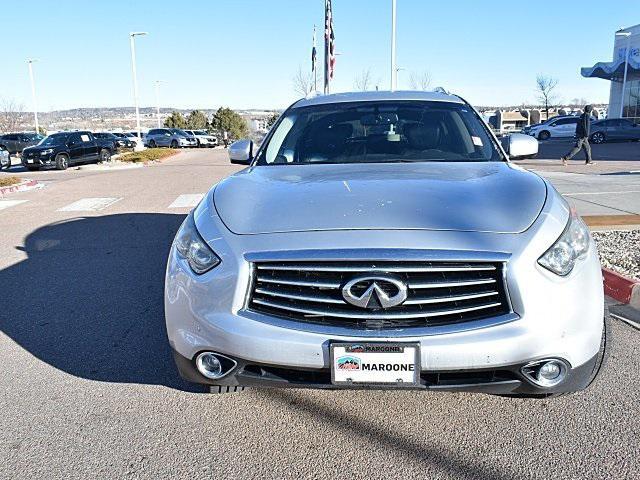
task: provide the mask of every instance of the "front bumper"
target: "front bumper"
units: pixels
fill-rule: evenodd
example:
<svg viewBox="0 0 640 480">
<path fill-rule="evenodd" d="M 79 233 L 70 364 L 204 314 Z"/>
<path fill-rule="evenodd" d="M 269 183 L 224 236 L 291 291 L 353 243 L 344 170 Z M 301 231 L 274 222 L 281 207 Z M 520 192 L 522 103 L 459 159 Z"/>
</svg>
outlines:
<svg viewBox="0 0 640 480">
<path fill-rule="evenodd" d="M 172 248 L 168 262 L 165 289 L 165 311 L 169 341 L 177 355 L 176 360 L 183 375 L 194 382 L 209 383 L 198 372 L 191 376 L 188 366 L 201 351 L 213 351 L 236 359 L 240 365 L 235 373 L 217 384 L 333 387 L 326 380 L 330 365 L 330 342 L 396 341 L 420 343 L 420 368 L 423 374 L 422 388 L 485 391 L 496 393 L 540 393 L 540 389 L 524 380 L 518 372 L 521 365 L 544 358 L 561 358 L 569 364 L 571 373 L 567 380 L 554 389 L 543 389 L 544 393 L 579 390 L 592 369 L 602 339 L 604 306 L 600 265 L 593 243 L 587 255 L 567 277 L 559 277 L 538 266 L 537 260 L 564 230 L 569 213 L 566 204 L 558 197 L 551 197 L 537 221 L 526 232 L 515 235 L 468 232 L 429 231 L 388 231 L 380 232 L 338 231 L 236 236 L 229 233 L 217 216 L 209 194 L 195 211 L 195 218 L 201 235 L 221 259 L 220 265 L 201 276 L 196 276 Z M 436 260 L 443 253 L 465 255 L 492 252 L 507 256 L 506 283 L 513 313 L 494 318 L 439 327 L 363 330 L 303 323 L 273 317 L 246 309 L 251 259 L 255 252 L 271 251 L 284 257 L 303 250 L 328 254 L 327 245 L 335 249 L 351 249 L 368 252 L 383 250 L 401 256 L 407 252 L 419 253 Z M 452 378 L 456 373 L 460 381 L 455 385 L 432 380 L 437 375 Z M 466 372 L 477 374 L 491 381 L 475 382 Z M 303 380 L 297 372 L 312 372 L 312 381 Z M 402 245 L 403 250 L 393 249 L 389 245 Z M 262 369 L 270 374 L 257 373 Z"/>
<path fill-rule="evenodd" d="M 549 388 L 538 387 L 521 373 L 521 369 L 526 363 L 507 365 L 497 368 L 465 369 L 438 371 L 434 370 L 421 370 L 419 385 L 410 389 L 455 392 L 470 392 L 505 395 L 545 395 L 582 390 L 588 386 L 598 366 L 598 356 L 596 355 L 580 366 L 569 369 L 566 380 L 560 386 Z M 339 386 L 331 383 L 331 373 L 329 368 L 313 369 L 304 369 L 279 365 L 260 364 L 236 357 L 237 366 L 225 377 L 214 381 L 203 376 L 197 369 L 194 361 L 173 350 L 174 359 L 181 377 L 190 382 L 208 385 L 214 385 L 277 388 L 352 389 L 408 389 L 404 387 Z"/>
</svg>

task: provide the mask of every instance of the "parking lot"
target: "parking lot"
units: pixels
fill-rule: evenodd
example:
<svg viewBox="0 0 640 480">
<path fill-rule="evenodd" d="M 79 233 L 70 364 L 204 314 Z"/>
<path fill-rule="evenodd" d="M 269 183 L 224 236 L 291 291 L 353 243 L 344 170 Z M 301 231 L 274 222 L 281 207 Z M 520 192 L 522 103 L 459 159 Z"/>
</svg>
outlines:
<svg viewBox="0 0 640 480">
<path fill-rule="evenodd" d="M 0 377 L 0 478 L 164 478 L 281 478 L 355 476 L 441 478 L 637 478 L 640 474 L 637 452 L 640 419 L 636 413 L 640 396 L 638 331 L 623 323 L 613 322 L 614 348 L 603 376 L 589 391 L 552 400 L 510 399 L 485 395 L 374 391 L 249 390 L 238 394 L 211 396 L 179 379 L 167 344 L 163 313 L 163 277 L 169 245 L 183 218 L 213 183 L 239 169 L 229 164 L 224 150 L 185 151 L 158 165 L 122 171 L 71 170 L 30 173 L 29 177 L 45 182 L 45 188 L 14 194 L 1 201 L 0 288 L 4 299 L 0 313 L 0 363 L 5 371 Z"/>
</svg>

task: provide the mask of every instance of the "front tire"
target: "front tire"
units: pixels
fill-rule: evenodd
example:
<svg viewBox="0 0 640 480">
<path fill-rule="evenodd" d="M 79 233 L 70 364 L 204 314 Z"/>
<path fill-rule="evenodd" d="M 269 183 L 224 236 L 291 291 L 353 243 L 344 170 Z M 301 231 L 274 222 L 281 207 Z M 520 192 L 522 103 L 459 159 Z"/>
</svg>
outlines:
<svg viewBox="0 0 640 480">
<path fill-rule="evenodd" d="M 55 159 L 56 169 L 59 170 L 65 170 L 68 168 L 69 162 L 69 157 L 65 154 L 58 154 Z"/>
<path fill-rule="evenodd" d="M 177 149 L 178 147 L 178 142 L 176 140 L 172 140 L 170 146 L 173 149 Z"/>
<path fill-rule="evenodd" d="M 595 144 L 600 144 L 604 143 L 606 139 L 605 135 L 601 132 L 595 132 L 591 137 L 591 141 Z"/>
<path fill-rule="evenodd" d="M 551 135 L 550 136 L 550 132 L 546 131 L 539 132 L 538 139 L 543 141 L 549 139 Z"/>
<path fill-rule="evenodd" d="M 102 149 L 100 152 L 99 161 L 102 162 L 110 162 L 111 160 L 111 152 L 107 149 Z"/>
</svg>

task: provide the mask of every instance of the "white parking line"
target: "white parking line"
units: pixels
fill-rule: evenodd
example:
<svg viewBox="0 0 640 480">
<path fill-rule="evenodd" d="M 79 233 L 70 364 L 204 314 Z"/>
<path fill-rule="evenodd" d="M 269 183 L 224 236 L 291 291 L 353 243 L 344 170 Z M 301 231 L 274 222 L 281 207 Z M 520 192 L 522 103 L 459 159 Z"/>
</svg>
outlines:
<svg viewBox="0 0 640 480">
<path fill-rule="evenodd" d="M 69 211 L 100 211 L 117 202 L 123 199 L 121 197 L 117 198 L 107 197 L 95 197 L 91 198 L 84 198 L 59 209 L 58 211 L 68 212 Z"/>
<path fill-rule="evenodd" d="M 0 200 L 0 210 L 1 210 L 27 202 L 27 200 Z"/>
<path fill-rule="evenodd" d="M 183 194 L 179 196 L 170 204 L 168 208 L 179 208 L 194 207 L 200 202 L 204 195 L 203 193 L 199 193 L 195 194 Z"/>
</svg>

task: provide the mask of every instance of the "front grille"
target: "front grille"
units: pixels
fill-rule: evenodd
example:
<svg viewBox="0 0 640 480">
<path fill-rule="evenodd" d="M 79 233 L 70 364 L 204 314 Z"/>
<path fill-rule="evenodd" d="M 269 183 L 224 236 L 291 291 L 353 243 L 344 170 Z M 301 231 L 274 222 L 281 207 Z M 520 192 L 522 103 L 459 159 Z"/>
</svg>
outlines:
<svg viewBox="0 0 640 480">
<path fill-rule="evenodd" d="M 503 315 L 510 312 L 504 285 L 503 262 L 359 261 L 292 261 L 288 262 L 254 262 L 252 289 L 248 304 L 250 310 L 270 315 L 307 323 L 375 329 L 436 326 L 453 324 Z M 399 290 L 395 285 L 400 282 L 406 286 L 406 298 L 401 304 L 384 308 L 379 304 L 380 295 L 376 293 L 366 306 L 356 306 L 344 300 L 342 289 L 357 277 L 377 277 L 383 279 L 375 284 L 389 297 L 394 297 Z M 361 297 L 372 284 L 372 280 L 365 280 L 350 287 L 354 297 Z"/>
</svg>

